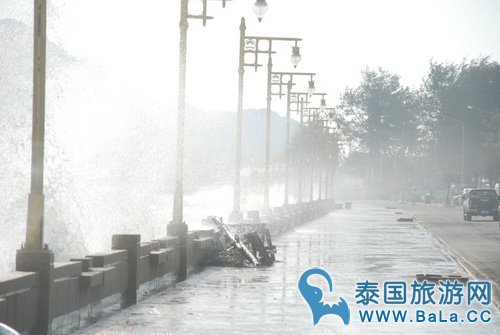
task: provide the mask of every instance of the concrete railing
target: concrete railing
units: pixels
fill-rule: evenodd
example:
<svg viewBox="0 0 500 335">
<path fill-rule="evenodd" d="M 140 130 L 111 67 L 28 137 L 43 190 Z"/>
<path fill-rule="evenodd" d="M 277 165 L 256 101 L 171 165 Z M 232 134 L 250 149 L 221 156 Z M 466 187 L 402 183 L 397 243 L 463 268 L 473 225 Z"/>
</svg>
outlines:
<svg viewBox="0 0 500 335">
<path fill-rule="evenodd" d="M 49 261 L 45 272 L 14 272 L 0 278 L 0 321 L 23 333 L 30 334 L 70 334 L 79 328 L 89 325 L 106 316 L 136 303 L 145 297 L 174 284 L 179 264 L 179 241 L 177 237 L 168 237 L 143 243 L 140 235 L 113 235 L 111 251 L 89 255 L 62 263 Z M 260 219 L 258 212 L 250 212 L 246 223 L 259 222 L 266 223 L 272 235 L 277 235 L 290 229 L 294 226 L 321 216 L 333 209 L 335 205 L 331 199 L 275 208 L 269 217 Z M 213 253 L 215 244 L 215 234 L 213 230 L 189 231 L 187 244 L 188 274 L 201 269 Z"/>
</svg>

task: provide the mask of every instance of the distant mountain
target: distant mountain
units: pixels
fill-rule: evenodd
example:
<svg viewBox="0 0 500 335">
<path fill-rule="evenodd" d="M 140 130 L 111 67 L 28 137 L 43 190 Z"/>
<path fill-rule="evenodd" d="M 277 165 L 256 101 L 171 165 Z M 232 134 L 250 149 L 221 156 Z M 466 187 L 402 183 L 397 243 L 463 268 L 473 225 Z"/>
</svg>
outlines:
<svg viewBox="0 0 500 335">
<path fill-rule="evenodd" d="M 233 181 L 233 172 L 235 160 L 236 128 L 236 114 L 231 112 L 218 113 L 211 115 L 193 109 L 187 112 L 186 131 L 186 162 L 188 162 L 186 174 L 193 184 L 204 184 L 208 181 L 212 183 L 229 182 Z M 265 129 L 266 111 L 262 109 L 244 110 L 243 123 L 243 135 L 242 162 L 244 167 L 263 167 L 265 155 Z M 275 160 L 281 157 L 285 149 L 286 119 L 273 112 L 271 119 L 271 159 Z M 200 173 L 199 168 L 200 164 L 211 166 L 204 173 Z M 292 131 L 297 127 L 297 122 L 292 121 Z M 201 123 L 204 127 L 198 127 Z"/>
</svg>

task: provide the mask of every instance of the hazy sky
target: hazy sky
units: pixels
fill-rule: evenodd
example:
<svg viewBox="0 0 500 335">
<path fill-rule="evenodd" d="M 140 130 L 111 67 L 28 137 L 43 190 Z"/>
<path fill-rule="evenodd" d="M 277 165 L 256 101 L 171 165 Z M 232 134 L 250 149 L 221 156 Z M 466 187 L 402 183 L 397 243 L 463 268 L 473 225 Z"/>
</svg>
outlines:
<svg viewBox="0 0 500 335">
<path fill-rule="evenodd" d="M 489 55 L 495 60 L 500 60 L 500 0 L 307 0 L 268 0 L 269 10 L 262 23 L 258 23 L 252 10 L 254 0 L 235 0 L 227 3 L 227 9 L 221 10 L 220 1 L 209 1 L 209 14 L 216 17 L 203 28 L 200 21 L 190 21 L 188 36 L 188 103 L 209 110 L 217 109 L 234 110 L 237 102 L 237 70 L 240 16 L 247 17 L 247 33 L 253 35 L 299 37 L 304 38 L 301 44 L 303 60 L 296 71 L 318 72 L 317 89 L 329 93 L 331 103 L 338 102 L 338 95 L 348 85 L 354 85 L 358 82 L 361 68 L 379 66 L 401 75 L 405 84 L 418 85 L 428 66 L 430 60 L 459 62 L 463 59 Z M 175 105 L 177 94 L 179 0 L 49 0 L 49 38 L 75 56 L 102 66 L 108 90 L 119 87 L 146 99 Z M 248 67 L 245 74 L 245 107 L 265 107 L 266 72 L 264 67 L 256 73 Z M 32 0 L 0 0 L 0 18 L 11 17 L 32 25 Z M 291 49 L 289 43 L 279 45 L 274 61 L 276 71 L 293 71 L 289 59 Z M 274 109 L 283 110 L 283 104 L 274 102 Z M 306 89 L 306 81 L 296 88 Z"/>
</svg>

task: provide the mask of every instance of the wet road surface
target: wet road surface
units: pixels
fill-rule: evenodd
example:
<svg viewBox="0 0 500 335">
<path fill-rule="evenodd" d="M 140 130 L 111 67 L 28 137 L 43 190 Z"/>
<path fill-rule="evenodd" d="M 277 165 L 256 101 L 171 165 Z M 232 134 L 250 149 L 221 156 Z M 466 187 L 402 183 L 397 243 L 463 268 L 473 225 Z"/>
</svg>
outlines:
<svg viewBox="0 0 500 335">
<path fill-rule="evenodd" d="M 495 221 L 490 217 L 473 217 L 472 221 L 464 221 L 461 207 L 447 207 L 424 205 L 425 204 L 409 205 L 397 204 L 395 206 L 414 216 L 419 222 L 423 226 L 444 244 L 449 251 L 475 276 L 489 279 L 494 283 L 497 302 L 500 302 L 500 232 L 499 223 Z"/>
<path fill-rule="evenodd" d="M 289 333 L 300 334 L 318 333 L 329 334 L 490 334 L 500 332 L 500 314 L 494 305 L 486 306 L 492 313 L 492 320 L 489 324 L 475 323 L 415 323 L 415 310 L 425 307 L 407 304 L 403 306 L 385 305 L 380 301 L 378 308 L 399 309 L 408 309 L 409 320 L 405 323 L 385 322 L 361 323 L 358 311 L 364 307 L 356 303 L 356 283 L 367 280 L 380 283 L 381 289 L 384 281 L 414 281 L 416 273 L 461 274 L 466 273 L 429 233 L 416 222 L 397 222 L 395 211 L 369 205 L 355 205 L 351 211 L 338 211 L 318 220 L 305 224 L 275 240 L 278 250 L 278 261 L 273 267 L 259 269 L 209 268 L 160 294 L 146 299 L 136 305 L 79 332 L 78 334 L 281 334 Z M 340 296 L 347 301 L 351 312 L 351 323 L 346 327 L 339 317 L 331 315 L 324 316 L 317 326 L 313 327 L 311 311 L 297 289 L 297 283 L 300 276 L 307 268 L 320 266 L 327 270 L 332 276 L 334 285 L 333 294 L 325 293 L 324 301 L 328 303 L 337 302 Z M 462 320 L 469 308 L 466 304 L 456 306 L 443 306 L 444 313 L 457 312 Z M 325 284 L 317 277 L 311 278 L 310 283 L 323 287 L 323 292 L 327 292 Z M 427 311 L 435 311 L 438 306 Z"/>
</svg>

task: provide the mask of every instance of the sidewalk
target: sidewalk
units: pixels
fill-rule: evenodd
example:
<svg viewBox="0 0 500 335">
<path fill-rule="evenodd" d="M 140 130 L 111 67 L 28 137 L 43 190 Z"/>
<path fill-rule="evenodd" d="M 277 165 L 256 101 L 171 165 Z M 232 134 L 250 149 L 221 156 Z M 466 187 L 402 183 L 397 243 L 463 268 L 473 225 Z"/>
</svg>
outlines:
<svg viewBox="0 0 500 335">
<path fill-rule="evenodd" d="M 355 293 L 356 283 L 367 280 L 382 283 L 386 281 L 413 281 L 417 273 L 448 274 L 466 274 L 428 233 L 415 222 L 397 222 L 394 210 L 355 204 L 352 210 L 337 211 L 323 218 L 304 225 L 276 240 L 279 261 L 273 267 L 258 269 L 210 268 L 159 295 L 151 297 L 132 307 L 87 329 L 82 330 L 78 334 L 281 334 L 289 333 L 300 334 L 316 333 L 339 334 L 491 334 L 500 331 L 500 314 L 494 305 L 487 306 L 493 312 L 489 324 L 475 323 L 452 324 L 448 323 L 361 323 L 358 313 L 361 305 L 356 304 Z M 318 326 L 313 327 L 311 313 L 297 288 L 299 277 L 308 268 L 321 266 L 333 275 L 334 293 L 323 296 L 326 302 L 335 302 L 342 296 L 347 302 L 351 311 L 351 323 L 346 327 L 338 317 L 329 315 L 322 318 Z M 464 313 L 470 308 L 464 304 L 459 306 L 446 306 L 442 309 Z M 414 315 L 415 306 L 406 305 L 410 315 Z M 319 283 L 318 278 L 309 282 Z"/>
</svg>

